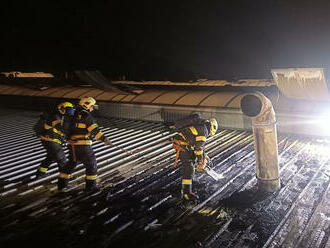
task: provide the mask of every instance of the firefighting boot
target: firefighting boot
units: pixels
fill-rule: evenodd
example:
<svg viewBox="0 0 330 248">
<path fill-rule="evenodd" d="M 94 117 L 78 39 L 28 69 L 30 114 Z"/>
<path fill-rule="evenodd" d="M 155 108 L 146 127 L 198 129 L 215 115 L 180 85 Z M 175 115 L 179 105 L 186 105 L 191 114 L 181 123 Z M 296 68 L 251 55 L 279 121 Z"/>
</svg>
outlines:
<svg viewBox="0 0 330 248">
<path fill-rule="evenodd" d="M 36 172 L 36 178 L 34 179 L 38 180 L 42 178 L 46 177 L 46 173 L 48 169 L 48 168 L 39 167 L 37 171 Z"/>
<path fill-rule="evenodd" d="M 197 203 L 199 202 L 199 198 L 198 195 L 194 194 L 196 193 L 191 192 L 189 193 L 182 194 L 182 200 L 185 202 Z"/>
<path fill-rule="evenodd" d="M 59 177 L 58 179 L 57 186 L 59 192 L 65 192 L 69 189 L 68 187 L 69 179 Z"/>
<path fill-rule="evenodd" d="M 190 184 L 191 185 L 182 184 L 182 197 L 181 197 L 183 202 L 188 204 L 192 203 L 193 204 L 197 204 L 199 201 L 199 196 L 192 192 L 192 185 Z"/>
<path fill-rule="evenodd" d="M 96 180 L 86 180 L 85 192 L 96 192 L 101 190 L 99 186 L 96 184 Z"/>
</svg>

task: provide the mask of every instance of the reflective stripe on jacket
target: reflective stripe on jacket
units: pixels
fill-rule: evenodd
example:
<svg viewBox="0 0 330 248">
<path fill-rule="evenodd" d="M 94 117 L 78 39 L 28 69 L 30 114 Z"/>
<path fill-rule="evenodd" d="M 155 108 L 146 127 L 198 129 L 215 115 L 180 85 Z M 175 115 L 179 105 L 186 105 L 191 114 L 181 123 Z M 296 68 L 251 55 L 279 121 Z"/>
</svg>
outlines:
<svg viewBox="0 0 330 248">
<path fill-rule="evenodd" d="M 98 125 L 92 116 L 90 112 L 86 110 L 81 107 L 78 107 L 76 111 L 75 115 L 73 119 L 70 135 L 70 139 L 68 140 L 68 144 L 75 145 L 92 145 L 92 140 L 94 139 L 103 141 L 105 138 L 104 134 L 101 132 Z"/>
<path fill-rule="evenodd" d="M 175 135 L 174 139 L 176 140 L 176 144 L 178 144 L 191 150 L 194 150 L 194 152 L 196 156 L 198 161 L 202 161 L 204 157 L 204 146 L 209 133 L 207 128 L 206 125 L 202 124 L 202 125 L 191 126 L 183 129 L 176 135 Z"/>
<path fill-rule="evenodd" d="M 41 139 L 46 141 L 55 142 L 61 144 L 65 138 L 65 136 L 63 128 L 63 122 L 64 116 L 63 118 L 60 114 L 54 113 L 56 114 L 51 114 L 47 116 L 43 127 L 45 131 L 45 134 L 39 137 L 41 138 Z"/>
</svg>

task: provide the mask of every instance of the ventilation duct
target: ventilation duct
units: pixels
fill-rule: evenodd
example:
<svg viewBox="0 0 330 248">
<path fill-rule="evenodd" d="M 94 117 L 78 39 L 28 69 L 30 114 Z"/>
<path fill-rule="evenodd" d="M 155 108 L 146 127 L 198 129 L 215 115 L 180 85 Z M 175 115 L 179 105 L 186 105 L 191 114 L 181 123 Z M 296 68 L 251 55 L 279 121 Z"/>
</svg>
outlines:
<svg viewBox="0 0 330 248">
<path fill-rule="evenodd" d="M 280 188 L 280 183 L 278 159 L 277 137 L 275 113 L 271 101 L 259 92 L 248 94 L 241 98 L 241 108 L 244 114 L 252 118 L 252 126 L 254 137 L 254 142 L 256 162 L 256 175 L 258 182 L 258 189 L 262 191 L 273 192 Z"/>
</svg>

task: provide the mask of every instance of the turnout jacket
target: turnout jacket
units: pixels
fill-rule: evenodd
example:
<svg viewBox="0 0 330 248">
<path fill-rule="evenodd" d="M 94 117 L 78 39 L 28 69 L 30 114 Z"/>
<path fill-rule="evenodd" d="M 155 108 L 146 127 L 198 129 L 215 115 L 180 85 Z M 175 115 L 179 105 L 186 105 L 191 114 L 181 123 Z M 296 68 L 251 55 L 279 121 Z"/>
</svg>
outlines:
<svg viewBox="0 0 330 248">
<path fill-rule="evenodd" d="M 184 128 L 177 132 L 179 133 L 174 136 L 174 144 L 179 146 L 186 150 L 193 150 L 198 162 L 202 162 L 204 158 L 204 146 L 206 142 L 206 140 L 209 134 L 209 131 L 205 124 L 199 124 L 201 125 L 197 125 Z"/>
<path fill-rule="evenodd" d="M 50 115 L 43 114 L 42 119 L 43 117 L 43 131 L 41 136 L 40 134 L 40 138 L 45 141 L 53 142 L 57 143 L 62 144 L 65 138 L 65 132 L 64 127 L 65 117 L 58 113 L 54 113 L 52 114 L 48 114 Z"/>
<path fill-rule="evenodd" d="M 105 140 L 105 136 L 104 135 L 100 130 L 98 125 L 94 119 L 90 112 L 79 106 L 76 110 L 71 126 L 70 134 L 69 139 L 67 143 L 71 145 L 91 145 L 93 139 L 98 140 L 104 141 Z"/>
</svg>

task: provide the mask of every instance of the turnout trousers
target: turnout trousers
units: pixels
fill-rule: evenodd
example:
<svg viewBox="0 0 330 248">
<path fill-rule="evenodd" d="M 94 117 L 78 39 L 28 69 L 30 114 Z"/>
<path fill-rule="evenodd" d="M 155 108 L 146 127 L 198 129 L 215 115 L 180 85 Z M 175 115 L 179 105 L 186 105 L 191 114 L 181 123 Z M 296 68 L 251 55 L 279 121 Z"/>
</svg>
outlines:
<svg viewBox="0 0 330 248">
<path fill-rule="evenodd" d="M 95 155 L 91 145 L 68 145 L 69 151 L 69 159 L 67 163 L 60 172 L 58 186 L 59 189 L 66 187 L 73 171 L 80 161 L 85 167 L 86 173 L 86 189 L 91 189 L 96 186 L 97 172 L 97 164 Z"/>
<path fill-rule="evenodd" d="M 181 151 L 179 156 L 181 165 L 182 185 L 182 194 L 188 194 L 192 192 L 192 180 L 195 170 L 195 168 L 196 156 L 192 150 L 190 150 L 186 149 L 185 151 Z"/>
<path fill-rule="evenodd" d="M 37 174 L 37 175 L 41 175 L 46 173 L 50 165 L 55 162 L 58 166 L 60 171 L 65 165 L 67 161 L 66 157 L 61 144 L 55 142 L 42 140 L 42 144 L 45 149 L 47 154 L 46 157 L 41 163 L 38 169 Z"/>
</svg>

